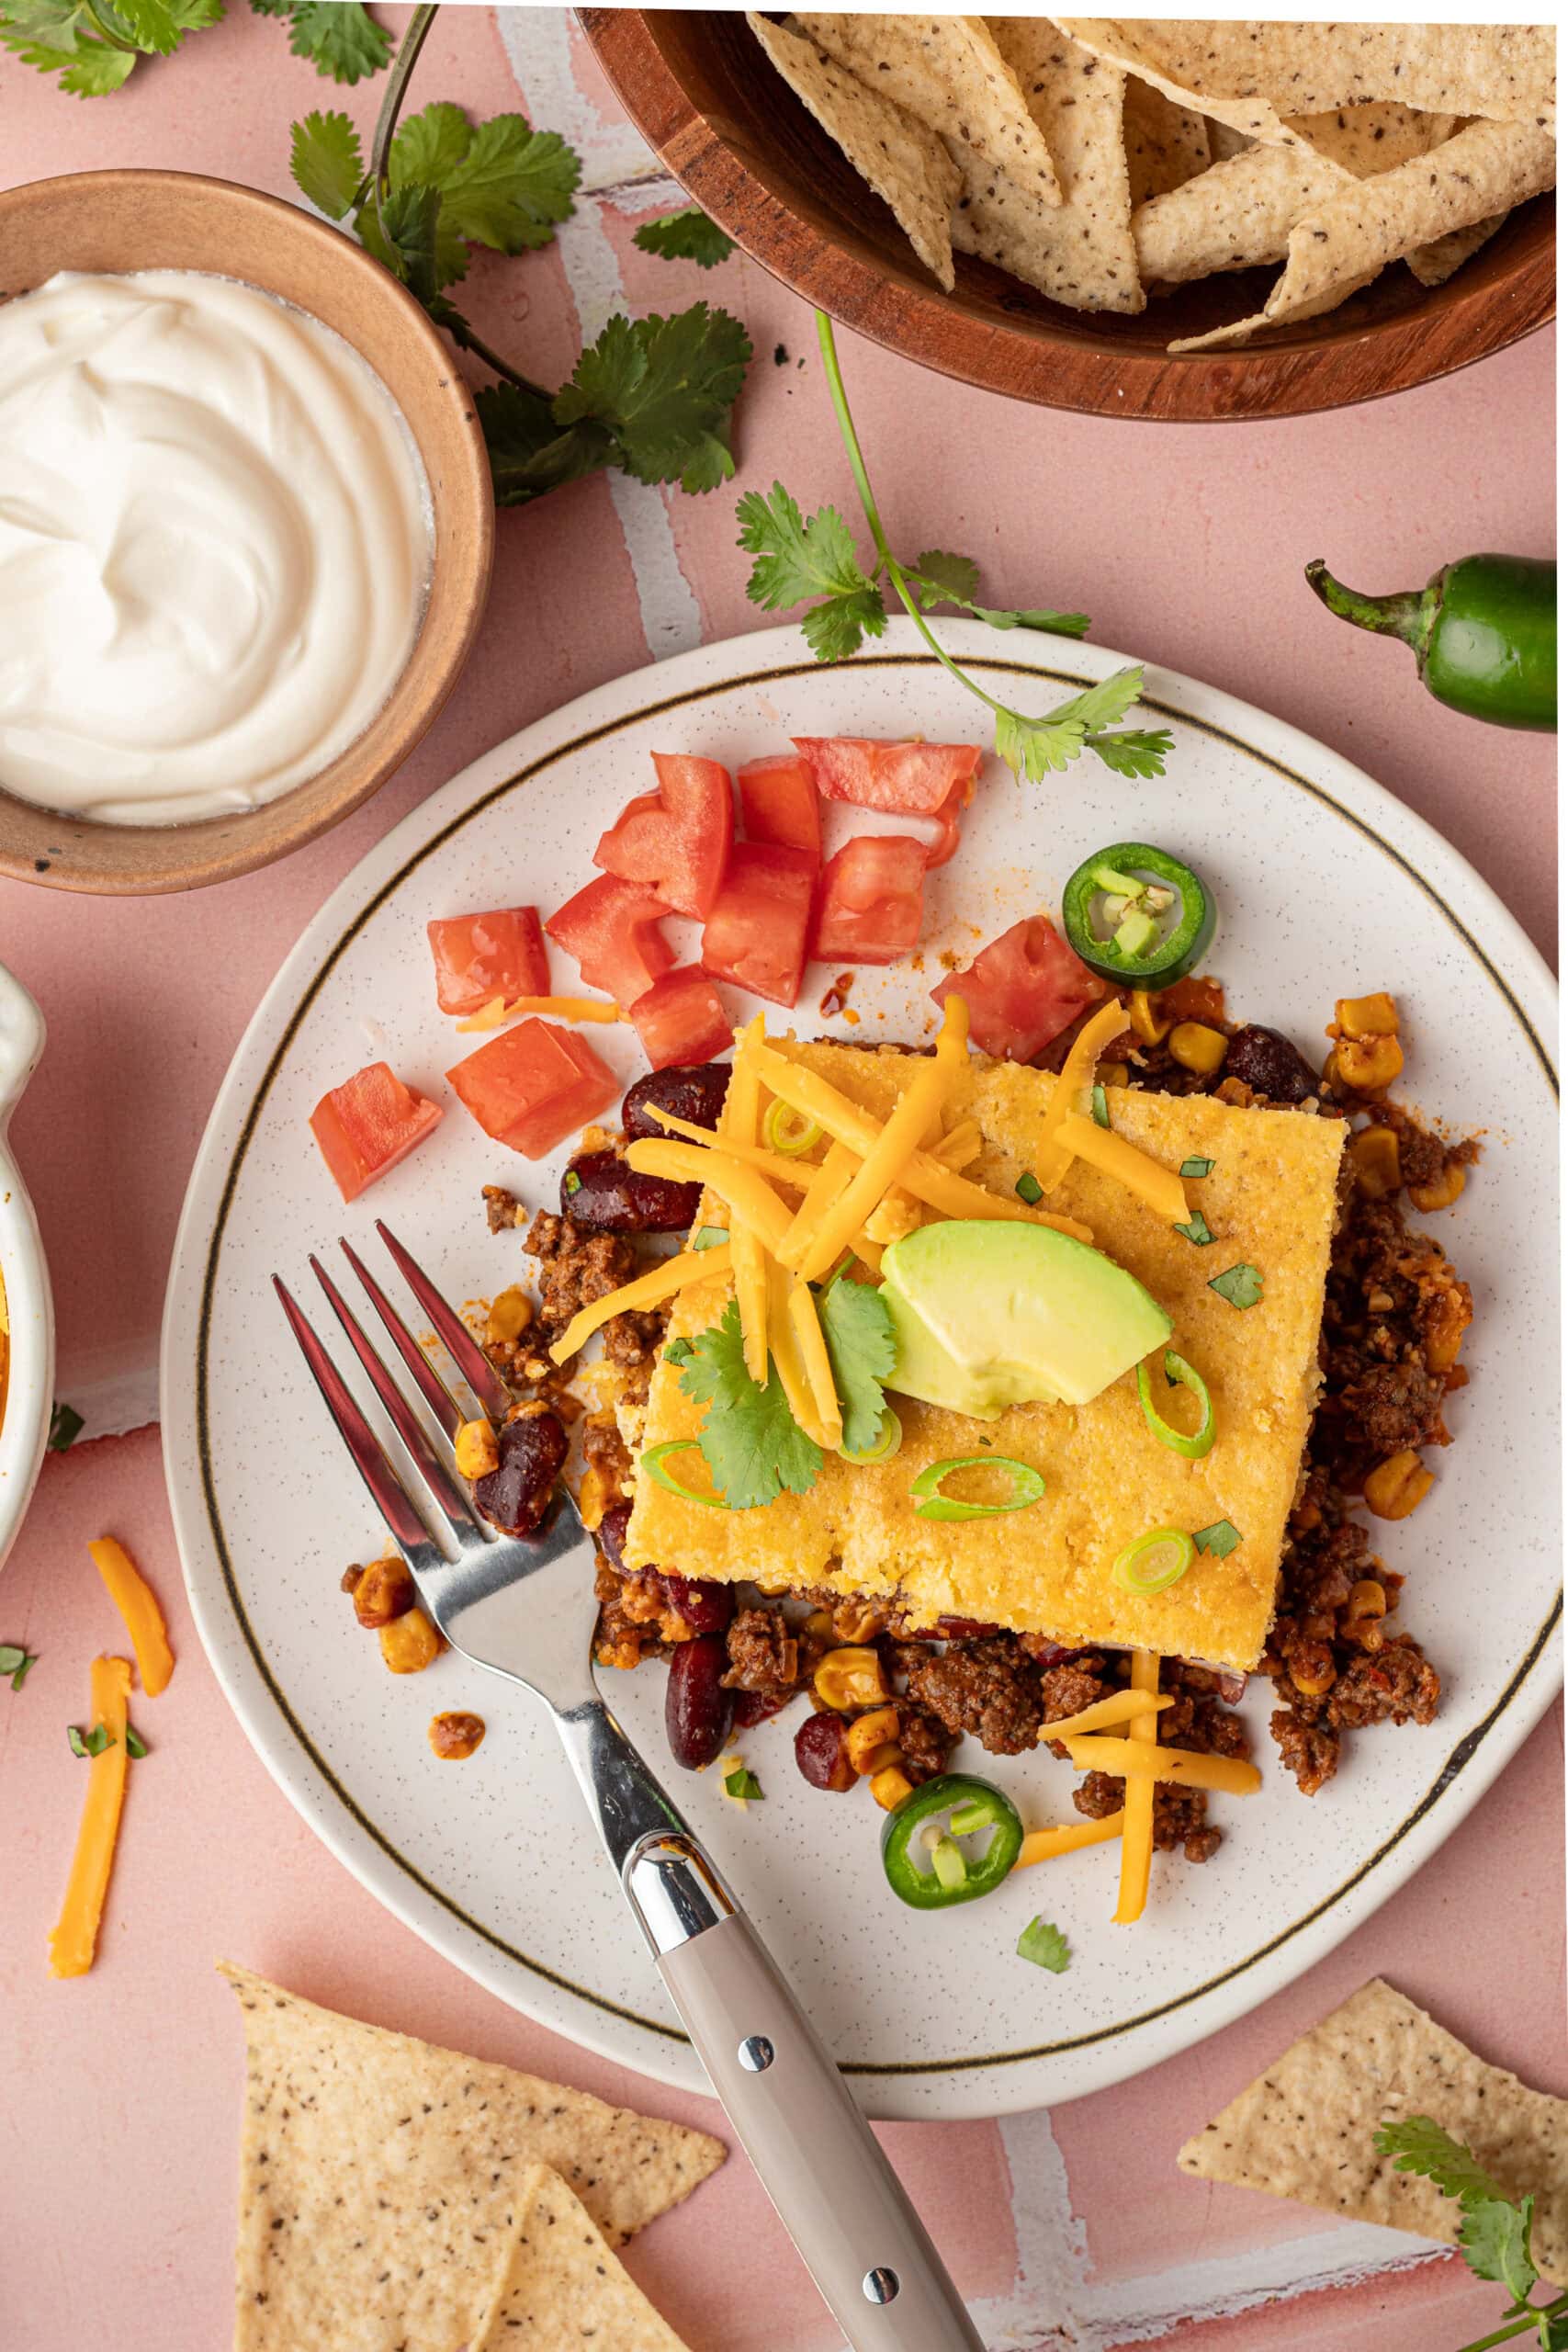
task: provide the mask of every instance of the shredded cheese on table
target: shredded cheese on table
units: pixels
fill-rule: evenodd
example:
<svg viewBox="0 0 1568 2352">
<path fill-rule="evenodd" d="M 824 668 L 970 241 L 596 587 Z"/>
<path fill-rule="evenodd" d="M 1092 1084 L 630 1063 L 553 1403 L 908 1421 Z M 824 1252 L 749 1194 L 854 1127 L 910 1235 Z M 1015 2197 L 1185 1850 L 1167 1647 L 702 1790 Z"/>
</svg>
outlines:
<svg viewBox="0 0 1568 2352">
<path fill-rule="evenodd" d="M 167 1685 L 175 1663 L 169 1646 L 164 1622 L 157 1600 L 123 1547 L 115 1538 L 106 1537 L 91 1542 L 87 1547 L 112 1600 L 118 1611 L 133 1645 L 142 1688 L 150 1697 L 159 1695 Z"/>
<path fill-rule="evenodd" d="M 50 1934 L 50 1973 L 56 1978 L 81 1976 L 91 1969 L 115 1854 L 129 1762 L 126 1736 L 130 1681 L 130 1663 L 114 1656 L 95 1658 L 91 1670 L 91 1720 L 108 1734 L 108 1742 L 89 1762 L 85 1799 L 67 1887 L 58 1922 Z"/>
</svg>

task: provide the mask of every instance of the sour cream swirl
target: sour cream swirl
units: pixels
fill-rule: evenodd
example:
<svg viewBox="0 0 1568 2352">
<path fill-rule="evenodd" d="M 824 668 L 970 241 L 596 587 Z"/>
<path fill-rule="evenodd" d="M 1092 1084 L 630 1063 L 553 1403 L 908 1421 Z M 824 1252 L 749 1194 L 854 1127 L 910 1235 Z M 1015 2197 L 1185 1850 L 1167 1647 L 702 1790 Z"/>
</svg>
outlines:
<svg viewBox="0 0 1568 2352">
<path fill-rule="evenodd" d="M 432 541 L 428 492 L 408 427 L 382 382 L 348 344 L 303 312 L 238 281 L 179 270 L 114 276 L 62 275 L 0 308 L 0 786 L 26 800 L 106 822 L 172 822 L 256 807 L 317 774 L 366 729 L 408 662 L 427 593 Z"/>
</svg>

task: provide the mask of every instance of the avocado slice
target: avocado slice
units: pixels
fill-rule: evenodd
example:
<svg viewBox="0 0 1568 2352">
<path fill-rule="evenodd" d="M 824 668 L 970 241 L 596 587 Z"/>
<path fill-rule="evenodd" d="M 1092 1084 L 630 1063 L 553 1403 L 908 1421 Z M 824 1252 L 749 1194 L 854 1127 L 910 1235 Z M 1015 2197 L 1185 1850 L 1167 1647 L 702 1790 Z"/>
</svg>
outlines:
<svg viewBox="0 0 1568 2352">
<path fill-rule="evenodd" d="M 991 1420 L 1010 1406 L 1037 1400 L 1085 1404 L 1171 1337 L 1171 1319 L 1135 1278 L 1101 1252 L 1044 1226 L 1010 1220 L 949 1220 L 919 1227 L 886 1250 L 881 1295 L 890 1310 L 898 1351 L 888 1387 L 974 1418 Z"/>
</svg>

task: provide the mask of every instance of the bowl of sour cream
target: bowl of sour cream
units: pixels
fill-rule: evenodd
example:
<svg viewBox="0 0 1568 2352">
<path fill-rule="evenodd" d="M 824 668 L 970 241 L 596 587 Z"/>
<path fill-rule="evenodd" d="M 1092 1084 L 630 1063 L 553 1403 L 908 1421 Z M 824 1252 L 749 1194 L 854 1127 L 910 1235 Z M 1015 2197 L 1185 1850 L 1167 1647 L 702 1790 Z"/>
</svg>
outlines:
<svg viewBox="0 0 1568 2352">
<path fill-rule="evenodd" d="M 412 296 L 354 242 L 290 204 L 230 183 L 178 173 L 113 170 L 30 184 L 0 195 L 0 872 L 78 891 L 144 893 L 200 887 L 260 866 L 333 825 L 382 785 L 427 729 L 458 675 L 482 616 L 493 548 L 493 489 L 472 398 L 442 339 Z"/>
</svg>

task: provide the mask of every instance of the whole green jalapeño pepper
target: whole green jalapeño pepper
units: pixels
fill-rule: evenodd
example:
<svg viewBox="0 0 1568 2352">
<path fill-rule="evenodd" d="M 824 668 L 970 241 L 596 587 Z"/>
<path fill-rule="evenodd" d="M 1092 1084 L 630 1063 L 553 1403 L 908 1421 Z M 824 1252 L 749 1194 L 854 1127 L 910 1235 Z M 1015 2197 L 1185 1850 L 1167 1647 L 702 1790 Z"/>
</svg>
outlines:
<svg viewBox="0 0 1568 2352">
<path fill-rule="evenodd" d="M 1414 649 L 1421 679 L 1431 695 L 1450 707 L 1494 724 L 1541 732 L 1557 729 L 1555 561 L 1482 553 L 1459 560 L 1436 573 L 1422 591 L 1367 596 L 1342 586 L 1318 560 L 1306 566 L 1307 580 L 1323 603 L 1337 616 L 1369 631 L 1399 637 Z"/>
<path fill-rule="evenodd" d="M 911 1907 L 937 1909 L 969 1901 L 991 1893 L 1005 1881 L 1022 1846 L 1022 1823 L 1011 1801 L 995 1785 L 971 1775 L 949 1773 L 915 1788 L 888 1815 L 883 1830 L 882 1855 L 886 1875 L 894 1893 Z M 959 1843 L 988 1831 L 987 1843 L 977 1852 Z M 949 1815 L 946 1828 L 931 1839 L 923 1835 L 929 1825 L 933 1830 L 943 1815 Z"/>
</svg>

